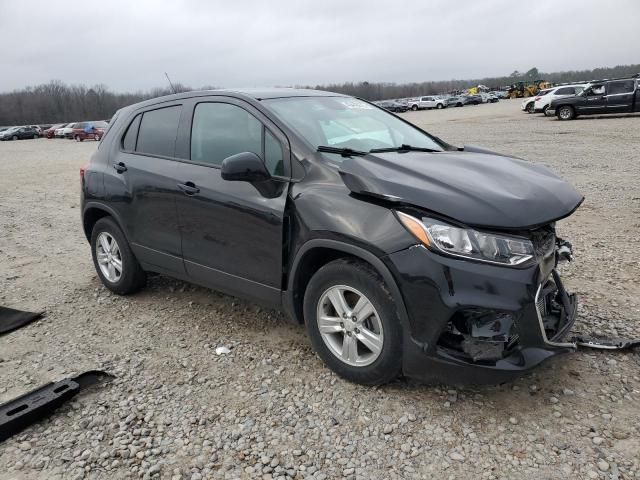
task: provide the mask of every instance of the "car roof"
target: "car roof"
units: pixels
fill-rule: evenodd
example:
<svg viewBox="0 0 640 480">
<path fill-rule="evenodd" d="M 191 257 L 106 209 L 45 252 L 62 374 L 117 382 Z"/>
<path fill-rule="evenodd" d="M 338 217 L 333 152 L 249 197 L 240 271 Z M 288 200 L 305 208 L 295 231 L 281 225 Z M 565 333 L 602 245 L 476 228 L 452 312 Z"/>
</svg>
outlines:
<svg viewBox="0 0 640 480">
<path fill-rule="evenodd" d="M 256 100 L 260 100 L 280 98 L 305 97 L 349 97 L 348 95 L 311 89 L 305 89 L 282 87 L 276 87 L 272 88 L 248 88 L 226 89 L 199 90 L 180 93 L 164 96 L 154 98 L 123 107 L 122 111 L 127 111 L 154 105 L 188 98 L 217 95 Z"/>
</svg>

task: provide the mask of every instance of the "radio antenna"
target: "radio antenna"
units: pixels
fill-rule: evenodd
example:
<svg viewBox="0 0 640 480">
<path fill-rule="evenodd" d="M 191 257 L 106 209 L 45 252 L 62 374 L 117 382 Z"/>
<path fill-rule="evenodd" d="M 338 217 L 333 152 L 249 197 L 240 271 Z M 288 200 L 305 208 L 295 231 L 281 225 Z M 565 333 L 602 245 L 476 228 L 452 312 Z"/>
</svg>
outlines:
<svg viewBox="0 0 640 480">
<path fill-rule="evenodd" d="M 167 79 L 169 83 L 174 94 L 177 93 L 174 86 L 171 81 L 167 73 L 168 72 L 164 72 Z"/>
</svg>

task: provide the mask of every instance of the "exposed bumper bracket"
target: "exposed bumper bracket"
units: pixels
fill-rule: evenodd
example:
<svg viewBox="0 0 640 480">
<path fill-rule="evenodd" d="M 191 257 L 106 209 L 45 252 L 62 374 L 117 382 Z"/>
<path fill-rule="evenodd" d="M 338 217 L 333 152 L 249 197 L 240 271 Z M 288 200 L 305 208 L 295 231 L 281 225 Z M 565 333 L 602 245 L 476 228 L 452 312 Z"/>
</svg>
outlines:
<svg viewBox="0 0 640 480">
<path fill-rule="evenodd" d="M 8 438 L 41 419 L 46 417 L 62 404 L 77 394 L 80 390 L 105 380 L 113 378 L 110 374 L 102 371 L 87 371 L 75 377 L 64 379 L 60 381 L 49 383 L 8 402 L 0 405 L 0 442 Z"/>
</svg>

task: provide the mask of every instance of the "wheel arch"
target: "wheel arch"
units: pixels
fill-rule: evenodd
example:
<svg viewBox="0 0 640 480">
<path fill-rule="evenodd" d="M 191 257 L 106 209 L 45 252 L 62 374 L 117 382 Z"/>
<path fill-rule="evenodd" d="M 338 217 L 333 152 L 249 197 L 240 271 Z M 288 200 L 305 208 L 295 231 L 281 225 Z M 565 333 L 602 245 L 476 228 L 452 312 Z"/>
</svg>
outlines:
<svg viewBox="0 0 640 480">
<path fill-rule="evenodd" d="M 395 303 L 398 316 L 406 333 L 409 327 L 408 315 L 403 297 L 391 272 L 386 266 L 381 259 L 369 251 L 361 247 L 335 240 L 325 239 L 314 239 L 308 241 L 298 250 L 292 264 L 288 281 L 287 289 L 283 294 L 283 307 L 293 321 L 300 324 L 304 323 L 303 308 L 304 295 L 308 284 L 312 276 L 318 269 L 332 261 L 341 258 L 353 258 L 361 261 L 369 265 L 381 276 L 390 292 Z"/>
<path fill-rule="evenodd" d="M 82 217 L 83 229 L 86 239 L 90 241 L 93 228 L 99 219 L 109 216 L 112 217 L 127 239 L 128 241 L 128 234 L 115 210 L 103 204 L 95 202 L 88 202 L 83 209 Z"/>
</svg>

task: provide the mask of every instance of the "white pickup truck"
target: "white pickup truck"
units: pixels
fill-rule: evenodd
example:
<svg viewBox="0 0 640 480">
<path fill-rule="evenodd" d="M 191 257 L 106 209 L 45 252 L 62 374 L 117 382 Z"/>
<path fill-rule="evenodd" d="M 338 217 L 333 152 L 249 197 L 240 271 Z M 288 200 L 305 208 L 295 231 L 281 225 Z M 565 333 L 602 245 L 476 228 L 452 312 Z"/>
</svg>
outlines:
<svg viewBox="0 0 640 480">
<path fill-rule="evenodd" d="M 408 108 L 414 111 L 424 109 L 430 109 L 435 108 L 440 109 L 448 107 L 446 101 L 444 98 L 437 96 L 425 96 L 423 97 L 415 98 L 408 101 Z"/>
</svg>

